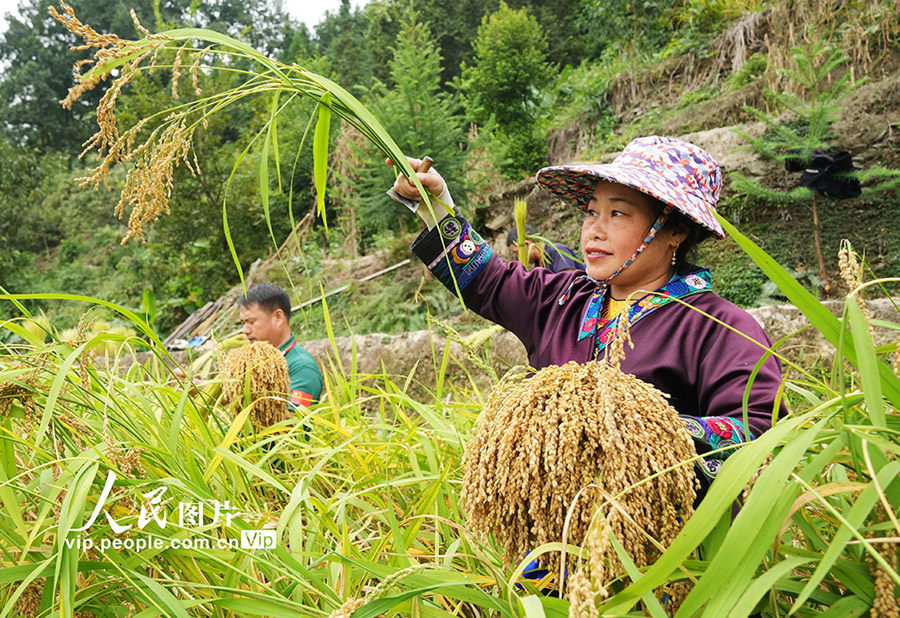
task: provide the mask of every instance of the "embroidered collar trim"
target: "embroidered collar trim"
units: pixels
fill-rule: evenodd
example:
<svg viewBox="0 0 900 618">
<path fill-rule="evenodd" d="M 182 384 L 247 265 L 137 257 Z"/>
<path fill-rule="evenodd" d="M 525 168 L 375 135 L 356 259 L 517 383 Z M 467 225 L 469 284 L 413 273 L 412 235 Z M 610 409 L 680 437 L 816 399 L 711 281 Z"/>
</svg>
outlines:
<svg viewBox="0 0 900 618">
<path fill-rule="evenodd" d="M 700 293 L 711 291 L 711 277 L 709 269 L 702 269 L 685 275 L 674 275 L 670 281 L 654 292 L 646 295 L 632 303 L 627 312 L 629 324 L 633 324 L 657 309 L 685 297 Z M 578 336 L 578 341 L 596 335 L 597 352 L 601 351 L 614 337 L 618 329 L 619 320 L 625 315 L 624 311 L 611 320 L 602 318 L 603 297 L 606 291 L 606 286 L 600 286 L 591 296 L 584 314 Z"/>
</svg>

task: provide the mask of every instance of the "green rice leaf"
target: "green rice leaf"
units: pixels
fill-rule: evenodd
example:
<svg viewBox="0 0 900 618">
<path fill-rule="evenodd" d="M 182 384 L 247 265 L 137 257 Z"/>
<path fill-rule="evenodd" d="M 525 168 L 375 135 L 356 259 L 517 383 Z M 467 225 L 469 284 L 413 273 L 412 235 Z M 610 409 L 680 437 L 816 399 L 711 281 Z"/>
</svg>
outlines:
<svg viewBox="0 0 900 618">
<path fill-rule="evenodd" d="M 81 523 L 88 495 L 93 485 L 94 480 L 100 462 L 92 462 L 83 466 L 74 479 L 71 487 L 65 497 L 60 511 L 56 545 L 57 552 L 54 576 L 60 583 L 59 601 L 61 618 L 72 618 L 74 602 L 77 587 L 78 562 L 80 550 L 77 546 L 68 547 L 65 542 L 68 538 L 71 530 Z"/>
<path fill-rule="evenodd" d="M 858 596 L 852 595 L 841 599 L 835 603 L 827 610 L 819 614 L 816 618 L 845 618 L 857 616 L 861 616 L 871 607 L 871 603 L 864 600 Z"/>
<path fill-rule="evenodd" d="M 165 614 L 174 618 L 192 618 L 180 601 L 170 592 L 166 588 L 156 581 L 136 571 L 131 572 L 145 584 L 153 596 L 157 600 L 170 611 Z"/>
<path fill-rule="evenodd" d="M 328 167 L 328 157 L 332 96 L 331 92 L 325 92 L 320 101 L 318 119 L 315 129 L 313 150 L 314 160 L 314 178 L 317 197 L 317 213 L 322 219 L 327 230 L 327 221 L 325 207 L 325 192 Z"/>
<path fill-rule="evenodd" d="M 731 618 L 748 618 L 762 598 L 776 588 L 778 583 L 782 578 L 789 577 L 795 569 L 810 561 L 812 558 L 790 557 L 771 566 L 760 576 L 751 582 L 728 615 Z"/>
<path fill-rule="evenodd" d="M 258 598 L 249 599 L 243 598 L 220 598 L 209 602 L 210 605 L 214 605 L 242 615 L 253 616 L 264 616 L 274 618 L 297 618 L 299 609 L 297 606 L 291 607 L 270 601 Z"/>
<path fill-rule="evenodd" d="M 63 386 L 69 377 L 69 373 L 75 361 L 79 358 L 89 342 L 84 342 L 76 348 L 68 355 L 60 366 L 57 374 L 54 378 L 47 396 L 39 427 L 34 437 L 34 446 L 39 445 L 43 437 L 46 432 L 55 409 L 56 404 Z M 32 455 L 36 454 L 33 450 Z"/>
<path fill-rule="evenodd" d="M 288 80 L 282 65 L 272 60 L 249 45 L 239 40 L 229 36 L 212 30 L 193 28 L 181 28 L 161 32 L 160 35 L 167 37 L 174 41 L 184 41 L 199 40 L 233 49 L 246 55 L 267 68 L 282 81 Z M 147 38 L 136 42 L 135 46 L 141 46 L 147 43 Z M 104 63 L 101 67 L 105 70 L 108 63 Z M 93 75 L 90 71 L 87 75 Z"/>
<path fill-rule="evenodd" d="M 352 618 L 374 618 L 390 611 L 398 605 L 413 598 L 444 588 L 466 585 L 462 582 L 444 583 L 435 584 L 407 591 L 401 594 L 372 600 L 359 608 L 352 614 Z"/>
<path fill-rule="evenodd" d="M 229 461 L 254 476 L 261 480 L 269 486 L 277 489 L 286 494 L 290 493 L 287 487 L 279 480 L 267 472 L 228 449 L 221 446 L 219 446 L 212 450 L 223 459 Z"/>
<path fill-rule="evenodd" d="M 547 618 L 539 596 L 535 595 L 528 595 L 520 599 L 526 618 Z"/>
<path fill-rule="evenodd" d="M 0 441 L 0 499 L 7 514 L 16 527 L 19 537 L 16 541 L 21 542 L 28 537 L 28 531 L 20 510 L 20 503 L 11 485 L 11 478 L 16 475 L 14 448 L 13 441 L 4 437 Z M 10 417 L 8 415 L 2 422 L 0 429 L 11 436 L 15 435 L 12 430 Z"/>
<path fill-rule="evenodd" d="M 610 530 L 609 535 L 609 540 L 621 562 L 626 572 L 633 582 L 638 581 L 641 577 L 640 572 L 636 565 L 612 532 Z M 653 591 L 648 591 L 643 594 L 642 599 L 652 618 L 667 618 L 667 615 Z"/>
<path fill-rule="evenodd" d="M 791 303 L 795 305 L 831 344 L 839 349 L 841 334 L 845 331 L 840 322 L 828 309 L 800 284 L 782 267 L 751 240 L 742 234 L 724 218 L 715 214 L 725 230 L 760 268 L 778 287 Z M 877 361 L 877 369 L 883 394 L 895 408 L 900 408 L 900 381 L 886 363 Z M 858 367 L 857 351 L 850 341 L 844 343 L 844 354 L 849 361 Z"/>
<path fill-rule="evenodd" d="M 786 481 L 804 456 L 810 444 L 817 436 L 826 419 L 822 419 L 811 428 L 802 430 L 786 444 L 765 469 L 757 480 L 747 500 L 734 520 L 723 545 L 728 551 L 720 551 L 710 563 L 706 573 L 695 586 L 679 611 L 682 616 L 690 616 L 705 604 L 704 617 L 723 616 L 733 608 L 753 576 L 788 514 L 794 501 L 794 493 L 786 489 Z"/>
<path fill-rule="evenodd" d="M 845 548 L 846 543 L 854 536 L 860 536 L 858 530 L 879 499 L 875 485 L 870 483 L 865 490 L 860 493 L 855 503 L 845 518 L 845 522 L 837 531 L 832 538 L 828 549 L 792 607 L 791 612 L 795 612 L 809 597 L 812 592 L 828 574 L 835 563 L 841 556 Z M 878 480 L 882 487 L 886 487 L 897 480 L 900 473 L 900 462 L 893 462 L 881 469 L 877 476 Z"/>
<path fill-rule="evenodd" d="M 866 407 L 871 417 L 872 424 L 878 427 L 886 427 L 885 411 L 880 379 L 878 373 L 878 361 L 869 326 L 861 309 L 855 298 L 848 298 L 845 304 L 845 309 L 848 315 L 855 349 L 857 354 L 860 379 L 866 402 Z"/>
</svg>

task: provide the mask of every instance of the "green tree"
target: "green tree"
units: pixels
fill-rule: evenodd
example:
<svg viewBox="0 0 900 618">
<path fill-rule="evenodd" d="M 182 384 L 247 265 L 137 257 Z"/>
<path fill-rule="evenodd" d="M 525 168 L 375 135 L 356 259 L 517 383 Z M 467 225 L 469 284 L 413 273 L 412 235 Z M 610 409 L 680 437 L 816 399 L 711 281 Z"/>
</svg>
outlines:
<svg viewBox="0 0 900 618">
<path fill-rule="evenodd" d="M 40 206 L 41 189 L 55 170 L 67 166 L 56 157 L 51 158 L 43 157 L 34 149 L 17 145 L 4 138 L 0 138 L 0 224 L 0 285 L 10 290 L 21 272 L 30 268 L 31 256 L 47 251 L 59 242 L 57 226 L 46 217 Z"/>
<path fill-rule="evenodd" d="M 672 35 L 672 12 L 683 4 L 659 0 L 584 0 L 581 12 L 577 21 L 582 31 L 589 34 L 584 41 L 584 52 L 592 57 L 599 57 L 604 50 L 619 43 L 627 43 L 637 41 L 648 47 L 647 51 L 657 51 L 668 43 Z"/>
<path fill-rule="evenodd" d="M 446 85 L 461 76 L 461 65 L 465 63 L 471 65 L 475 55 L 473 44 L 483 18 L 497 11 L 500 6 L 500 0 L 459 0 L 452 2 L 440 0 L 416 0 L 415 6 L 431 25 L 433 34 L 442 56 L 442 83 Z M 585 56 L 585 30 L 580 22 L 582 0 L 508 0 L 507 5 L 514 10 L 525 8 L 537 19 L 544 31 L 550 34 L 547 40 L 547 53 L 554 63 L 577 65 Z M 395 5 L 406 5 L 409 0 L 392 0 Z"/>
<path fill-rule="evenodd" d="M 545 145 L 544 132 L 541 126 L 541 89 L 550 82 L 551 67 L 547 57 L 547 39 L 539 22 L 524 9 L 514 11 L 501 1 L 499 11 L 483 19 L 475 43 L 475 65 L 463 69 L 464 86 L 468 97 L 469 112 L 476 121 L 483 123 L 493 120 L 496 124 L 503 152 L 500 167 L 509 178 L 516 178 L 531 173 L 545 161 Z"/>
<path fill-rule="evenodd" d="M 77 60 L 89 57 L 91 51 L 69 49 L 81 42 L 48 14 L 49 6 L 59 7 L 56 0 L 25 0 L 20 8 L 21 17 L 12 17 L 0 40 L 0 65 L 6 67 L 0 79 L 0 122 L 15 143 L 31 145 L 43 151 L 51 149 L 77 154 L 82 144 L 94 131 L 90 121 L 99 100 L 105 91 L 106 83 L 88 93 L 68 111 L 58 104 L 74 83 L 71 67 Z M 70 4 L 81 21 L 90 25 L 99 32 L 116 32 L 122 36 L 143 37 L 135 29 L 130 12 L 133 8 L 141 22 L 149 26 L 161 22 L 171 25 L 205 27 L 232 34 L 246 32 L 244 39 L 274 55 L 289 44 L 291 34 L 287 19 L 280 5 L 272 5 L 264 0 L 218 0 L 200 3 L 189 0 L 175 0 L 163 3 L 146 0 L 111 0 L 107 2 L 88 0 L 72 0 Z"/>
<path fill-rule="evenodd" d="M 412 156 L 430 155 L 435 161 L 436 166 L 452 188 L 455 200 L 465 204 L 467 187 L 465 177 L 465 122 L 458 95 L 441 92 L 441 58 L 428 24 L 419 20 L 417 13 L 411 9 L 402 22 L 400 34 L 389 65 L 392 89 L 380 82 L 375 85 L 365 102 L 404 152 Z M 367 144 L 361 144 L 361 163 L 356 179 L 345 178 L 344 182 L 352 183 L 358 194 L 361 213 L 359 228 L 366 243 L 381 231 L 394 227 L 398 212 L 405 227 L 410 229 L 418 225 L 418 218 L 396 204 L 384 193 L 394 180 L 394 172 L 384 162 L 384 158 Z"/>
<path fill-rule="evenodd" d="M 375 66 L 373 59 L 375 50 L 366 34 L 367 23 L 364 11 L 360 9 L 353 9 L 349 0 L 341 0 L 341 5 L 337 12 L 328 12 L 325 18 L 315 27 L 317 49 L 320 54 L 331 61 L 336 80 L 347 89 L 356 89 L 369 87 L 372 83 Z"/>
</svg>

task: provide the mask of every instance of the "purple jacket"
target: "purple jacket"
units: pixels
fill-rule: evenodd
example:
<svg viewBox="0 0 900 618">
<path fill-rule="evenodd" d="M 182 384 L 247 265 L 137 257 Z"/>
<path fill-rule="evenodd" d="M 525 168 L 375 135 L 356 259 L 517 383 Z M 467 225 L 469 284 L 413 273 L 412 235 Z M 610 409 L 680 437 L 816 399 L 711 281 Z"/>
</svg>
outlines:
<svg viewBox="0 0 900 618">
<path fill-rule="evenodd" d="M 461 216 L 445 218 L 438 227 L 418 237 L 412 249 L 448 289 L 455 290 L 448 265 L 452 265 L 464 301 L 473 311 L 513 332 L 524 343 L 531 365 L 538 369 L 571 361 L 586 362 L 594 358 L 595 336 L 578 340 L 580 325 L 595 284 L 585 279 L 571 283 L 580 273 L 555 273 L 541 267 L 527 272 L 521 264 L 503 262 Z M 737 433 L 743 433 L 743 397 L 751 374 L 764 353 L 763 347 L 681 304 L 671 303 L 653 311 L 631 326 L 634 349 L 626 348 L 621 368 L 670 395 L 670 402 L 680 415 L 700 418 L 698 431 L 714 432 L 711 448 L 724 448 L 726 440 L 742 442 Z M 774 403 L 782 381 L 779 361 L 771 356 L 764 362 L 750 389 L 748 404 L 749 431 L 754 438 L 771 426 Z M 770 341 L 763 329 L 748 313 L 710 291 L 685 297 L 684 301 L 768 347 Z M 731 428 L 715 424 L 712 417 L 720 417 Z M 571 286 L 571 293 L 565 304 L 558 301 Z"/>
</svg>

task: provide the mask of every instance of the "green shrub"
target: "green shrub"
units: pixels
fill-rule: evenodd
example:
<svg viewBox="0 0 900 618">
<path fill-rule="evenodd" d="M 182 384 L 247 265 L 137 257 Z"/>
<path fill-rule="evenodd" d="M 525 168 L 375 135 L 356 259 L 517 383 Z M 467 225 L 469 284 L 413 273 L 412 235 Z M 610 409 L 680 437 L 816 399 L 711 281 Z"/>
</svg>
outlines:
<svg viewBox="0 0 900 618">
<path fill-rule="evenodd" d="M 547 43 L 546 36 L 537 20 L 524 9 L 513 11 L 502 1 L 497 12 L 483 19 L 474 44 L 475 52 L 475 65 L 463 68 L 463 80 L 469 115 L 478 122 L 485 123 L 493 120 L 502 148 L 501 167 L 508 178 L 518 180 L 522 174 L 530 174 L 545 161 L 546 154 L 541 123 L 541 89 L 549 83 L 552 69 L 547 57 Z"/>
</svg>

